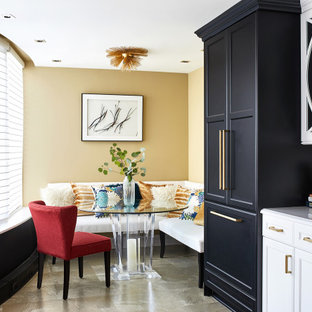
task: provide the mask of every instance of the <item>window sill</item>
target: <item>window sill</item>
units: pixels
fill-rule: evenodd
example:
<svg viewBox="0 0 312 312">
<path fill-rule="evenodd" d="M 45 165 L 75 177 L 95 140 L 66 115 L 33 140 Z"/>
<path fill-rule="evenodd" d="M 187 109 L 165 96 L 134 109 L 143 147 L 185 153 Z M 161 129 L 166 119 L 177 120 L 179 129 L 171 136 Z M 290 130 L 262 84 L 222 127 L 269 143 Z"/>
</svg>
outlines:
<svg viewBox="0 0 312 312">
<path fill-rule="evenodd" d="M 0 220 L 0 234 L 2 234 L 20 225 L 25 222 L 31 218 L 31 215 L 28 207 L 23 207 L 15 212 L 8 218 L 4 220 Z"/>
</svg>

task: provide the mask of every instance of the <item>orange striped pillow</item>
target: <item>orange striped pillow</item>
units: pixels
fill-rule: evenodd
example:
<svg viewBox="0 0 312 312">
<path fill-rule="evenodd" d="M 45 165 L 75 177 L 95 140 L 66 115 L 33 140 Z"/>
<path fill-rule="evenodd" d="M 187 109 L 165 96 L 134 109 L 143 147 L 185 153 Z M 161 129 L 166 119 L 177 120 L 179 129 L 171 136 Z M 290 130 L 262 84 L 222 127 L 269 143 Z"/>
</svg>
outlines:
<svg viewBox="0 0 312 312">
<path fill-rule="evenodd" d="M 72 183 L 71 185 L 73 193 L 74 193 L 74 205 L 77 206 L 78 210 L 78 216 L 85 215 L 92 215 L 95 213 L 91 212 L 87 212 L 79 210 L 80 208 L 91 209 L 93 206 L 95 200 L 91 186 L 87 185 L 79 184 Z"/>
<path fill-rule="evenodd" d="M 190 190 L 179 185 L 177 187 L 175 199 L 177 205 L 187 205 L 189 198 L 192 192 Z M 180 217 L 183 212 L 183 210 L 179 210 L 181 211 L 177 211 L 169 212 L 167 216 L 169 218 L 175 218 Z"/>
<path fill-rule="evenodd" d="M 187 205 L 189 199 L 192 192 L 190 190 L 179 185 L 178 186 L 176 192 L 175 200 L 178 205 Z"/>
</svg>

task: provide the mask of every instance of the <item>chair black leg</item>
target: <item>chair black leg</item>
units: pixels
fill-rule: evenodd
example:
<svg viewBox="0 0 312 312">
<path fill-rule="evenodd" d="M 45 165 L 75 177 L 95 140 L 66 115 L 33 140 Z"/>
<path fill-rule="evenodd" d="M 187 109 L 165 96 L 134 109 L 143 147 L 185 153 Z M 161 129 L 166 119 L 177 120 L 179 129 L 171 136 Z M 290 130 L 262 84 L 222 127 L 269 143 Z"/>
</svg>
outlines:
<svg viewBox="0 0 312 312">
<path fill-rule="evenodd" d="M 198 253 L 198 267 L 199 271 L 198 286 L 199 288 L 203 288 L 204 276 L 204 253 Z"/>
<path fill-rule="evenodd" d="M 56 257 L 53 256 L 52 259 L 52 264 L 53 266 L 56 262 Z"/>
<path fill-rule="evenodd" d="M 104 251 L 104 259 L 105 271 L 105 275 L 106 287 L 109 288 L 110 286 L 110 251 L 106 251 L 105 253 Z"/>
<path fill-rule="evenodd" d="M 38 271 L 37 288 L 40 289 L 41 287 L 43 275 L 44 263 L 44 261 L 45 255 L 43 253 L 39 253 L 38 262 Z"/>
<path fill-rule="evenodd" d="M 79 274 L 79 277 L 82 278 L 83 278 L 83 257 L 78 257 Z"/>
<path fill-rule="evenodd" d="M 160 252 L 160 258 L 163 258 L 164 257 L 165 249 L 165 233 L 161 231 L 159 231 L 160 239 L 160 245 L 161 243 Z"/>
<path fill-rule="evenodd" d="M 66 300 L 68 296 L 69 283 L 70 271 L 70 261 L 68 260 L 64 260 L 64 276 L 63 293 L 63 299 Z"/>
</svg>

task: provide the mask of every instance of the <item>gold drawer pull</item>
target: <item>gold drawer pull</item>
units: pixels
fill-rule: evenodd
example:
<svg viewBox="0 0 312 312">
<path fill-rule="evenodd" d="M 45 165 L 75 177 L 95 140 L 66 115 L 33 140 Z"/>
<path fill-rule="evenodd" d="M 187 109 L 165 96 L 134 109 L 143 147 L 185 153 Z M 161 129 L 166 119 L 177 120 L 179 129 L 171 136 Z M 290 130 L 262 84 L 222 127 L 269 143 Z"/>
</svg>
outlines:
<svg viewBox="0 0 312 312">
<path fill-rule="evenodd" d="M 285 258 L 285 273 L 287 274 L 291 274 L 292 272 L 292 271 L 288 269 L 288 259 L 293 257 L 291 256 L 293 255 L 286 255 Z"/>
<path fill-rule="evenodd" d="M 210 211 L 210 214 L 212 214 L 231 221 L 234 222 L 236 222 L 239 223 L 244 221 L 242 219 L 238 219 L 236 218 L 230 217 L 226 215 L 221 214 L 214 211 Z"/>
<path fill-rule="evenodd" d="M 308 242 L 311 243 L 312 243 L 312 239 L 309 237 L 304 237 L 303 240 Z"/>
<path fill-rule="evenodd" d="M 284 230 L 283 229 L 275 228 L 274 226 L 270 226 L 269 229 L 270 230 L 277 232 L 284 232 Z"/>
</svg>

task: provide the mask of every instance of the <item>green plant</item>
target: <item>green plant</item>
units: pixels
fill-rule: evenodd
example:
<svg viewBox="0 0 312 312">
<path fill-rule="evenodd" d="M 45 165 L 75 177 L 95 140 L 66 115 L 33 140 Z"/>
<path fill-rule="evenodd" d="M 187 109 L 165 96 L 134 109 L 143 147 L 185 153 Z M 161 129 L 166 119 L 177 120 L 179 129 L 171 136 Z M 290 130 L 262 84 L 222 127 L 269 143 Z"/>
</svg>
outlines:
<svg viewBox="0 0 312 312">
<path fill-rule="evenodd" d="M 131 183 L 133 176 L 140 174 L 143 178 L 146 174 L 146 168 L 142 167 L 139 167 L 139 164 L 144 162 L 145 158 L 145 148 L 142 148 L 138 151 L 131 153 L 131 159 L 128 155 L 128 150 L 123 150 L 119 147 L 118 147 L 117 143 L 113 143 L 113 144 L 110 148 L 110 153 L 112 162 L 118 167 L 120 168 L 120 171 L 116 171 L 109 167 L 109 163 L 105 161 L 102 166 L 98 168 L 98 171 L 106 176 L 110 172 L 116 172 L 121 174 L 127 176 L 129 182 Z"/>
</svg>

